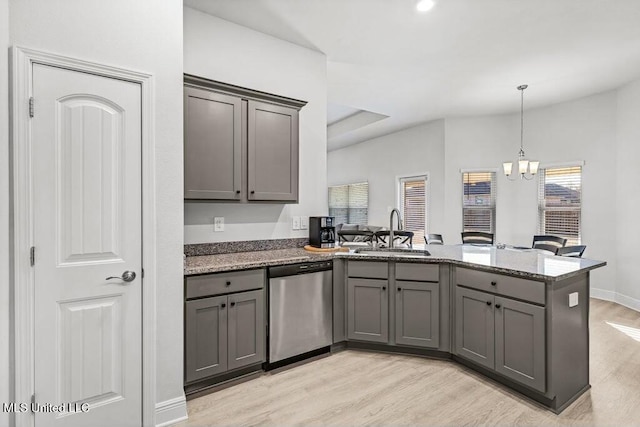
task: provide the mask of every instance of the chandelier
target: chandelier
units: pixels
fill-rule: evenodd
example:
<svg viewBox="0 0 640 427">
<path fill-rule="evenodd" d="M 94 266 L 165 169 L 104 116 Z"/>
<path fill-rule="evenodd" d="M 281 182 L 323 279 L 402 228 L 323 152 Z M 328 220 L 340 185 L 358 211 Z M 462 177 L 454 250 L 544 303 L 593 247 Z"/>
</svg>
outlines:
<svg viewBox="0 0 640 427">
<path fill-rule="evenodd" d="M 518 173 L 521 179 L 531 180 L 538 171 L 539 161 L 530 161 L 525 158 L 525 154 L 523 146 L 524 124 L 524 112 L 523 108 L 524 96 L 524 90 L 527 89 L 528 85 L 521 85 L 516 88 L 521 92 L 521 127 L 520 150 L 519 150 L 517 163 L 518 167 Z M 504 162 L 503 167 L 504 173 L 508 180 L 515 181 L 518 177 L 511 178 L 513 167 L 513 162 Z"/>
</svg>

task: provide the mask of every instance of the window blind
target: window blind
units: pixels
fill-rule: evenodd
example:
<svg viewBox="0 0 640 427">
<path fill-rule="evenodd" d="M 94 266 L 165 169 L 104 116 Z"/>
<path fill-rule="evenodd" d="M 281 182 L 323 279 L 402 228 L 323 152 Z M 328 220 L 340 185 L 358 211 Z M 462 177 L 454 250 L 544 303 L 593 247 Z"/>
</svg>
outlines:
<svg viewBox="0 0 640 427">
<path fill-rule="evenodd" d="M 567 238 L 567 246 L 581 244 L 581 222 L 582 166 L 565 167 L 541 169 L 539 175 L 539 234 L 547 234 Z"/>
<path fill-rule="evenodd" d="M 329 215 L 335 217 L 335 224 L 345 223 L 352 224 L 366 225 L 368 221 L 368 182 L 359 183 L 329 187 Z"/>
<path fill-rule="evenodd" d="M 463 172 L 462 176 L 463 178 L 463 223 L 462 225 L 463 231 L 478 231 L 482 232 L 495 233 L 496 213 L 496 172 Z"/>
<path fill-rule="evenodd" d="M 426 215 L 427 209 L 426 202 L 427 198 L 426 187 L 426 176 L 421 177 L 401 178 L 400 180 L 402 215 L 404 223 L 404 230 L 414 232 L 413 243 L 423 243 L 426 227 Z"/>
</svg>

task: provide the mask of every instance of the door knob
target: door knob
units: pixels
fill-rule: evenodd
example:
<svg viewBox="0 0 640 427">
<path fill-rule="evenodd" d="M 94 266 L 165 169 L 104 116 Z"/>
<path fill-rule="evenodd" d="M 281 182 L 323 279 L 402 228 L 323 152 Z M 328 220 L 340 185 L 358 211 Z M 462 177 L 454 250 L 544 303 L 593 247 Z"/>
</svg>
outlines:
<svg viewBox="0 0 640 427">
<path fill-rule="evenodd" d="M 117 279 L 121 279 L 125 282 L 132 282 L 136 277 L 136 273 L 132 271 L 124 271 L 120 277 L 114 276 L 107 277 L 105 280 Z"/>
</svg>

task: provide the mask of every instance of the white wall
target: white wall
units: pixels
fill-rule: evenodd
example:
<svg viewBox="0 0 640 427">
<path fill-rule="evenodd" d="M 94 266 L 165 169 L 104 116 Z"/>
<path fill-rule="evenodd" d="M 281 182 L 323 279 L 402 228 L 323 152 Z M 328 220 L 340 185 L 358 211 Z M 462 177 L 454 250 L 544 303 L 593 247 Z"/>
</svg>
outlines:
<svg viewBox="0 0 640 427">
<path fill-rule="evenodd" d="M 85 0 L 51 1 L 45 0 L 10 0 L 10 40 L 12 44 L 140 71 L 151 73 L 155 79 L 155 114 L 153 118 L 155 135 L 157 200 L 157 274 L 158 282 L 154 284 L 157 294 L 157 403 L 184 397 L 182 387 L 183 377 L 182 362 L 183 358 L 182 331 L 183 318 L 182 261 L 183 228 L 182 187 L 183 178 L 182 147 L 182 23 L 182 0 L 113 1 Z M 6 198 L 6 190 L 2 188 L 2 196 Z"/>
<path fill-rule="evenodd" d="M 530 246 L 533 234 L 537 234 L 537 202 L 538 180 L 510 182 L 502 175 L 502 161 L 515 161 L 519 149 L 520 127 L 519 114 L 448 119 L 443 120 L 443 149 L 432 150 L 439 137 L 434 134 L 429 137 L 430 123 L 328 153 L 329 185 L 369 180 L 371 222 L 389 220 L 385 213 L 388 206 L 395 203 L 395 177 L 405 170 L 412 174 L 420 164 L 442 174 L 441 180 L 432 179 L 430 211 L 432 215 L 429 232 L 442 233 L 446 243 L 459 243 L 462 218 L 461 206 L 462 194 L 461 169 L 492 169 L 498 171 L 496 241 Z M 629 266 L 621 270 L 621 260 L 612 249 L 623 239 L 627 239 L 626 253 L 633 254 L 632 241 L 626 236 L 637 227 L 629 212 L 632 207 L 640 208 L 640 196 L 632 195 L 637 175 L 632 168 L 633 161 L 640 153 L 637 142 L 640 135 L 636 124 L 640 109 L 640 84 L 628 86 L 623 92 L 613 91 L 543 108 L 525 111 L 525 148 L 527 156 L 548 165 L 585 160 L 583 172 L 583 207 L 582 226 L 583 242 L 588 246 L 585 257 L 606 260 L 609 266 L 592 272 L 592 286 L 603 297 L 617 291 L 637 296 L 639 291 Z M 621 188 L 622 195 L 616 196 L 616 166 L 622 157 L 627 164 L 618 171 L 628 182 L 626 190 Z M 399 151 L 410 153 L 404 167 L 398 167 L 396 160 Z M 618 132 L 624 133 L 626 141 L 618 140 Z M 617 117 L 618 108 L 625 110 L 625 114 Z M 616 281 L 618 270 L 623 277 Z M 617 222 L 615 212 L 616 202 L 618 207 Z M 624 207 L 627 213 L 620 213 Z"/>
<path fill-rule="evenodd" d="M 444 120 L 438 120 L 348 147 L 328 153 L 328 185 L 338 185 L 368 181 L 369 185 L 369 224 L 389 227 L 389 207 L 396 207 L 399 177 L 429 174 L 428 191 L 428 204 L 427 221 L 429 230 L 441 230 L 444 226 Z"/>
<path fill-rule="evenodd" d="M 9 197 L 9 144 L 8 121 L 8 58 L 9 36 L 9 7 L 8 0 L 0 0 L 0 404 L 11 400 L 11 391 L 10 374 L 11 370 L 10 357 L 10 306 L 9 245 L 10 237 L 9 212 L 10 206 Z M 0 412 L 0 425 L 9 426 L 9 414 Z"/>
<path fill-rule="evenodd" d="M 637 241 L 640 234 L 640 224 L 638 212 L 640 212 L 640 192 L 637 185 L 640 180 L 640 172 L 638 168 L 638 159 L 640 159 L 640 107 L 640 80 L 619 89 L 618 94 L 618 115 L 617 130 L 618 134 L 617 167 L 616 205 L 615 205 L 617 229 L 615 246 L 610 247 L 615 251 L 617 263 L 616 301 L 640 310 L 640 281 L 635 265 L 638 245 Z"/>
<path fill-rule="evenodd" d="M 185 73 L 262 91 L 307 101 L 307 105 L 300 111 L 299 190 L 299 204 L 239 204 L 196 202 L 185 202 L 184 243 L 303 237 L 308 236 L 308 231 L 292 231 L 290 217 L 296 215 L 304 216 L 327 215 L 326 148 L 326 100 L 327 92 L 326 59 L 324 55 L 197 11 L 186 7 L 184 13 L 184 67 Z M 213 233 L 213 219 L 217 216 L 225 217 L 225 231 Z"/>
</svg>

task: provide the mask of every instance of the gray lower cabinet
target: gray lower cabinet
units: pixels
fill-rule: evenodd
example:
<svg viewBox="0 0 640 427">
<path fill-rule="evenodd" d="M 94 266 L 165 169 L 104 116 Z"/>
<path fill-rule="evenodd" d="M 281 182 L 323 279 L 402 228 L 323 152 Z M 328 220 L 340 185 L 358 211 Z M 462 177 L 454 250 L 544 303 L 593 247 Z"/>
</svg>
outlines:
<svg viewBox="0 0 640 427">
<path fill-rule="evenodd" d="M 238 368 L 264 361 L 265 347 L 264 290 L 252 291 L 187 301 L 185 305 L 185 379 L 187 383 L 213 376 Z"/>
<path fill-rule="evenodd" d="M 240 98 L 193 87 L 185 87 L 184 92 L 184 199 L 240 200 L 242 185 L 242 106 Z"/>
<path fill-rule="evenodd" d="M 264 301 L 264 291 L 260 290 L 228 295 L 229 304 L 228 317 L 228 369 L 234 369 L 263 361 L 265 352 Z"/>
<path fill-rule="evenodd" d="M 227 359 L 227 296 L 219 296 L 186 302 L 185 307 L 186 326 L 185 331 L 185 341 L 186 345 L 185 358 L 185 379 L 187 383 L 225 372 L 228 368 Z"/>
<path fill-rule="evenodd" d="M 407 281 L 397 280 L 395 301 L 396 305 L 395 316 L 395 340 L 397 344 L 431 348 L 439 348 L 439 283 Z"/>
<path fill-rule="evenodd" d="M 456 350 L 457 354 L 488 368 L 504 376 L 541 392 L 546 392 L 545 308 L 540 306 L 457 286 L 456 291 Z"/>
<path fill-rule="evenodd" d="M 542 392 L 546 390 L 545 376 L 546 372 L 545 367 L 546 348 L 545 341 L 545 308 L 540 306 L 495 296 L 495 370 L 505 376 Z"/>
<path fill-rule="evenodd" d="M 248 199 L 258 201 L 297 201 L 298 197 L 298 110 L 283 106 L 248 100 Z"/>
<path fill-rule="evenodd" d="M 388 280 L 384 279 L 373 279 L 353 278 L 349 277 L 347 284 L 347 299 L 348 303 L 347 314 L 347 338 L 357 340 L 381 343 L 387 343 L 389 339 L 388 297 L 389 299 Z"/>
</svg>

